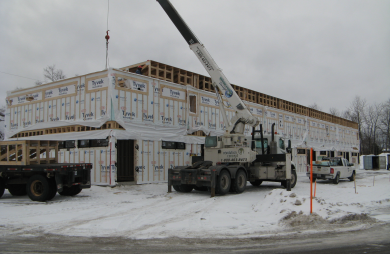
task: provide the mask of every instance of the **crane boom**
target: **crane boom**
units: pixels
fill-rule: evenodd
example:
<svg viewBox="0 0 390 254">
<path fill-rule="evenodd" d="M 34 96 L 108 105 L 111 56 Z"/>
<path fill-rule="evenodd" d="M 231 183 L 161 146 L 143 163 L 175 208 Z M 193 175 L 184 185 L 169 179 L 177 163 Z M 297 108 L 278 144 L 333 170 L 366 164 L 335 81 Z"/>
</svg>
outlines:
<svg viewBox="0 0 390 254">
<path fill-rule="evenodd" d="M 235 116 L 231 120 L 231 124 L 227 123 L 227 132 L 232 133 L 243 134 L 244 130 L 245 124 L 255 127 L 260 124 L 258 118 L 254 117 L 232 87 L 230 83 L 204 46 L 197 38 L 184 21 L 170 2 L 169 0 L 157 0 L 184 38 L 190 47 L 211 77 L 214 87 L 217 87 L 219 91 L 222 95 L 222 99 L 227 101 L 233 108 L 236 112 Z"/>
</svg>

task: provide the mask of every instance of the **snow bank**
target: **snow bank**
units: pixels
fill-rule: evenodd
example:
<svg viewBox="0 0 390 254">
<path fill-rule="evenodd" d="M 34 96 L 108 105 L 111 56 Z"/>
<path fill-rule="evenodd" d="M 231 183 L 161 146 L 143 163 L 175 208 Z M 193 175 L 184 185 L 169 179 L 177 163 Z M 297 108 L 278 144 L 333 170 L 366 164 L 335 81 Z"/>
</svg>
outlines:
<svg viewBox="0 0 390 254">
<path fill-rule="evenodd" d="M 297 186 L 290 192 L 282 189 L 279 183 L 265 182 L 259 187 L 253 187 L 248 183 L 247 190 L 241 194 L 231 194 L 210 198 L 209 193 L 194 191 L 190 193 L 167 192 L 167 184 L 153 184 L 126 186 L 119 186 L 114 188 L 94 186 L 90 189 L 83 190 L 80 194 L 74 197 L 65 197 L 58 195 L 51 201 L 45 203 L 33 202 L 26 197 L 13 197 L 6 191 L 0 202 L 0 227 L 2 232 L 25 235 L 43 233 L 78 236 L 113 236 L 139 239 L 175 237 L 188 238 L 216 238 L 265 236 L 283 233 L 287 234 L 305 230 L 316 231 L 332 230 L 336 228 L 341 230 L 361 228 L 374 223 L 390 221 L 390 175 L 388 171 L 357 171 L 357 195 L 353 183 L 342 179 L 339 184 L 335 185 L 328 181 L 318 181 L 316 189 L 316 196 L 313 200 L 313 214 L 310 214 L 310 187 L 309 180 L 303 173 L 299 173 Z"/>
</svg>

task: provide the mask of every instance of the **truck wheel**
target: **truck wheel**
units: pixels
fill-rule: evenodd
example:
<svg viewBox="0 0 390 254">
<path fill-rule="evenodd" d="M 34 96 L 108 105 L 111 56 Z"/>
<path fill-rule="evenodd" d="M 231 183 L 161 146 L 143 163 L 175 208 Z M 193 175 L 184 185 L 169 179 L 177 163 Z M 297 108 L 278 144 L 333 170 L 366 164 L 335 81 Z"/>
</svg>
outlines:
<svg viewBox="0 0 390 254">
<path fill-rule="evenodd" d="M 350 181 L 354 181 L 356 176 L 354 175 L 356 174 L 355 171 L 353 171 L 352 176 L 348 178 Z"/>
<path fill-rule="evenodd" d="M 236 175 L 235 179 L 232 179 L 231 184 L 232 192 L 239 193 L 237 194 L 244 192 L 246 187 L 246 184 L 247 180 L 245 172 L 243 170 L 239 170 L 236 174 Z"/>
<path fill-rule="evenodd" d="M 57 192 L 57 187 L 56 182 L 54 178 L 50 178 L 49 181 L 51 189 L 51 192 L 47 200 L 52 200 L 55 196 Z"/>
<path fill-rule="evenodd" d="M 7 186 L 9 191 L 11 195 L 16 196 L 23 196 L 27 194 L 26 188 L 26 184 L 11 184 Z"/>
<path fill-rule="evenodd" d="M 73 185 L 71 188 L 71 195 L 69 196 L 74 196 L 79 194 L 82 190 L 82 188 L 78 185 Z"/>
<path fill-rule="evenodd" d="M 336 184 L 340 183 L 339 182 L 340 177 L 339 173 L 337 173 L 335 178 L 333 179 L 333 183 Z"/>
<path fill-rule="evenodd" d="M 34 175 L 29 178 L 29 179 L 27 183 L 26 188 L 27 193 L 31 200 L 36 201 L 46 201 L 50 195 L 51 194 L 51 190 L 49 182 L 49 180 L 45 177 L 41 175 Z"/>
<path fill-rule="evenodd" d="M 64 196 L 74 196 L 80 193 L 82 189 L 81 189 L 79 185 L 72 185 L 71 187 L 63 186 L 63 190 L 61 192 L 57 192 L 61 195 Z"/>
<path fill-rule="evenodd" d="M 230 187 L 231 183 L 231 179 L 229 173 L 225 170 L 223 170 L 219 175 L 217 179 L 216 186 L 216 193 L 222 195 L 224 195 L 229 192 Z"/>
<path fill-rule="evenodd" d="M 256 186 L 260 186 L 261 185 L 263 181 L 261 180 L 257 180 L 253 181 L 250 181 L 251 185 Z"/>
<path fill-rule="evenodd" d="M 297 175 L 295 170 L 292 170 L 291 179 L 291 188 L 294 188 L 297 182 Z"/>
<path fill-rule="evenodd" d="M 5 187 L 5 179 L 2 177 L 0 177 L 0 199 L 4 193 Z"/>
</svg>

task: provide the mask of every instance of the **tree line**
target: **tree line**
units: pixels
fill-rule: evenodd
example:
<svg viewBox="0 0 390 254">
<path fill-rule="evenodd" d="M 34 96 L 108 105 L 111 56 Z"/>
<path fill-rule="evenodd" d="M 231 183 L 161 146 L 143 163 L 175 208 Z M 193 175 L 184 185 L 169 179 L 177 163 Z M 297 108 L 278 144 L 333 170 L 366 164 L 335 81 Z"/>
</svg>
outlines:
<svg viewBox="0 0 390 254">
<path fill-rule="evenodd" d="M 360 155 L 374 154 L 376 155 L 384 152 L 390 152 L 390 98 L 384 102 L 375 102 L 370 104 L 363 98 L 356 96 L 346 110 L 340 111 L 335 108 L 330 108 L 329 113 L 358 123 L 358 131 L 360 139 Z M 310 108 L 321 110 L 316 103 L 309 105 Z"/>
</svg>

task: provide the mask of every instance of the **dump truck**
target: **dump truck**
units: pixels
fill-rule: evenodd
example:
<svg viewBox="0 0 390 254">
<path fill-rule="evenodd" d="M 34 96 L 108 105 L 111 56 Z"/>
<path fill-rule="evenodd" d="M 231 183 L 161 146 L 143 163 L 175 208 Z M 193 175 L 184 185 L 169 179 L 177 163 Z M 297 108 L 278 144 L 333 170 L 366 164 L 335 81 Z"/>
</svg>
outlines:
<svg viewBox="0 0 390 254">
<path fill-rule="evenodd" d="M 273 125 L 271 135 L 266 137 L 259 119 L 253 115 L 234 90 L 231 84 L 203 45 L 193 33 L 178 13 L 169 0 L 157 0 L 184 38 L 212 79 L 212 84 L 219 102 L 220 113 L 227 124 L 224 134 L 219 136 L 209 136 L 205 137 L 204 159 L 196 162 L 189 166 L 178 166 L 168 171 L 168 193 L 172 187 L 178 192 L 189 192 L 194 189 L 201 190 L 210 189 L 212 197 L 216 193 L 223 195 L 229 192 L 241 193 L 245 190 L 248 179 L 253 185 L 258 186 L 264 181 L 278 181 L 289 190 L 295 186 L 297 180 L 295 167 L 291 162 L 291 141 L 275 135 Z M 228 122 L 225 109 L 225 103 L 235 110 L 234 116 Z M 245 125 L 252 127 L 252 138 L 244 136 Z M 290 144 L 286 147 L 281 148 L 274 139 Z M 260 130 L 255 129 L 260 126 Z"/>
<path fill-rule="evenodd" d="M 53 199 L 57 192 L 61 195 L 68 196 L 74 196 L 81 192 L 82 189 L 91 187 L 90 172 L 92 168 L 92 163 L 58 163 L 58 141 L 46 141 L 26 140 L 22 141 L 0 141 L 1 152 L 0 159 L 0 199 L 3 195 L 6 188 L 12 196 L 22 196 L 27 194 L 32 201 L 47 201 Z"/>
</svg>

